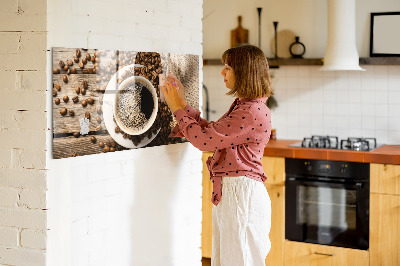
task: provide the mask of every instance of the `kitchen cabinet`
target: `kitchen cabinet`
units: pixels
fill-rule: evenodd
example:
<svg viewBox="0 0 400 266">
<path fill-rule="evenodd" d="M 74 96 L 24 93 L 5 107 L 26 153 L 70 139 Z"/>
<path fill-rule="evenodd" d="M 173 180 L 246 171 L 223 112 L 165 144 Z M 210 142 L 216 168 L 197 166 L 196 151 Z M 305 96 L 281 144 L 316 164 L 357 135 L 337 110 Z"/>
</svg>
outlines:
<svg viewBox="0 0 400 266">
<path fill-rule="evenodd" d="M 270 238 L 272 246 L 270 251 L 266 259 L 266 265 L 283 265 L 283 261 L 284 225 L 284 185 L 285 175 L 284 177 L 285 162 L 283 157 L 263 157 L 262 162 L 265 172 L 268 178 L 265 184 L 266 187 L 271 200 L 272 210 L 272 216 Z M 214 153 L 208 152 L 204 152 L 202 157 L 203 163 L 203 179 L 202 210 L 203 215 L 202 220 L 202 257 L 210 258 L 212 254 L 212 205 L 211 201 L 212 189 L 212 184 L 210 181 L 210 176 L 206 164 L 207 158 Z"/>
<path fill-rule="evenodd" d="M 370 164 L 371 191 L 370 200 L 370 266 L 381 265 L 400 265 L 400 184 L 400 165 L 378 164 Z"/>
<path fill-rule="evenodd" d="M 203 179 L 202 184 L 203 188 L 202 197 L 202 233 L 201 237 L 202 247 L 202 257 L 211 258 L 212 252 L 212 207 L 213 205 L 211 201 L 212 191 L 212 183 L 210 180 L 210 175 L 206 163 L 208 157 L 214 154 L 210 152 L 204 152 L 202 156 L 203 166 Z"/>
<path fill-rule="evenodd" d="M 266 266 L 279 265 L 283 265 L 283 258 L 285 227 L 284 228 L 285 222 L 285 186 L 284 188 L 285 180 L 285 158 L 281 157 L 274 157 L 264 156 L 262 159 L 263 168 L 268 178 L 264 183 L 267 189 L 271 202 L 271 228 L 269 236 L 271 243 L 271 249 L 266 258 Z"/>
<path fill-rule="evenodd" d="M 286 240 L 284 244 L 284 251 L 285 253 L 284 266 L 314 266 L 318 265 L 329 266 L 345 265 L 358 266 L 362 266 L 369 265 L 369 255 L 368 251 L 353 249 L 338 247 L 321 245 L 290 241 Z"/>
</svg>

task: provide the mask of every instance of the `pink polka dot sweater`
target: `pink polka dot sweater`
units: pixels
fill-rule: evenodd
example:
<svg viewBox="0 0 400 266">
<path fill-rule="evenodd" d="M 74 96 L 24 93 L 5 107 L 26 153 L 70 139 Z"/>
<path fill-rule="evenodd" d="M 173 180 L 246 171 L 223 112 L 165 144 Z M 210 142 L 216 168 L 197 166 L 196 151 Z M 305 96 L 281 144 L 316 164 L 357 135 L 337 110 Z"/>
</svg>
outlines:
<svg viewBox="0 0 400 266">
<path fill-rule="evenodd" d="M 207 160 L 207 165 L 213 184 L 213 193 L 211 201 L 214 205 L 218 205 L 222 197 L 221 181 L 224 176 L 245 176 L 263 182 L 265 181 L 267 177 L 264 172 L 261 162 L 263 155 L 264 149 L 269 140 L 271 127 L 271 122 L 270 111 L 266 105 L 267 97 L 263 98 L 235 100 L 228 111 L 217 122 L 209 122 L 200 117 L 200 112 L 189 105 L 174 112 L 178 124 L 172 131 L 170 137 L 185 137 L 194 146 L 202 151 L 214 151 L 214 155 Z"/>
</svg>

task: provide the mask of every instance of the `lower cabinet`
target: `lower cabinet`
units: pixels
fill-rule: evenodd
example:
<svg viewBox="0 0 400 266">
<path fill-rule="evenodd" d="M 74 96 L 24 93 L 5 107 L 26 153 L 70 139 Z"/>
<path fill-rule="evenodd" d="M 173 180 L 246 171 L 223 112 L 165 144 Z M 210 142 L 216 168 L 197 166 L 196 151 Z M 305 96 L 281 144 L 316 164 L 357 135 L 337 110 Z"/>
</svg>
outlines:
<svg viewBox="0 0 400 266">
<path fill-rule="evenodd" d="M 202 197 L 202 236 L 201 241 L 202 257 L 207 258 L 211 258 L 212 252 L 212 207 L 213 205 L 211 201 L 212 191 L 212 183 L 210 180 L 210 175 L 206 163 L 208 157 L 214 154 L 210 152 L 204 152 L 202 157 L 203 165 L 203 179 L 202 184 L 203 188 Z"/>
<path fill-rule="evenodd" d="M 283 265 L 284 239 L 285 232 L 284 223 L 284 219 L 285 215 L 284 210 L 285 187 L 278 185 L 271 185 L 265 184 L 271 201 L 271 228 L 269 236 L 271 243 L 271 249 L 268 254 L 265 261 L 267 266 L 272 266 Z"/>
<path fill-rule="evenodd" d="M 400 195 L 376 194 L 371 194 L 370 203 L 370 256 L 371 266 L 378 266 L 382 265 L 387 266 L 396 266 L 400 265 Z"/>
<path fill-rule="evenodd" d="M 284 266 L 315 266 L 319 265 L 328 266 L 365 266 L 369 265 L 369 252 L 367 251 L 345 248 L 312 244 L 285 240 L 284 247 Z"/>
</svg>

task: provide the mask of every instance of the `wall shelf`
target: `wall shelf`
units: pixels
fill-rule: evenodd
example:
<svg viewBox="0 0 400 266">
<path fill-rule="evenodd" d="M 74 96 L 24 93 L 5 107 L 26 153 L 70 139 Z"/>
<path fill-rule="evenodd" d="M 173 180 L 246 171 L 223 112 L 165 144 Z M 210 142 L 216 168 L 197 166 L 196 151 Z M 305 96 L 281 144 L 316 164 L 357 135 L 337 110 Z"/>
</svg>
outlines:
<svg viewBox="0 0 400 266">
<path fill-rule="evenodd" d="M 279 58 L 277 59 L 273 58 L 269 58 L 268 61 L 271 68 L 277 68 L 280 66 L 309 65 L 323 65 L 323 58 Z M 400 65 L 400 57 L 368 57 L 359 59 L 360 65 Z M 203 59 L 203 66 L 223 65 L 220 59 Z"/>
</svg>

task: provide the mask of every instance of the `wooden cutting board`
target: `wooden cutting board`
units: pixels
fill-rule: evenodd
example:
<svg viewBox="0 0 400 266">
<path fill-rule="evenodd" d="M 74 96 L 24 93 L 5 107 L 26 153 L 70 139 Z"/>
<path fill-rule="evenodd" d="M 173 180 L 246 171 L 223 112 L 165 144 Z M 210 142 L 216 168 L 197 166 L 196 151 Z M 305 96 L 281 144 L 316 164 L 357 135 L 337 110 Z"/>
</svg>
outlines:
<svg viewBox="0 0 400 266">
<path fill-rule="evenodd" d="M 231 48 L 235 47 L 239 44 L 241 44 L 248 43 L 248 39 L 249 31 L 241 26 L 242 17 L 240 16 L 238 16 L 238 27 L 236 28 L 237 29 L 231 30 Z"/>
</svg>

